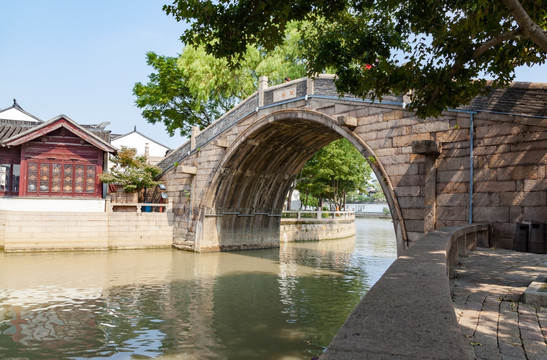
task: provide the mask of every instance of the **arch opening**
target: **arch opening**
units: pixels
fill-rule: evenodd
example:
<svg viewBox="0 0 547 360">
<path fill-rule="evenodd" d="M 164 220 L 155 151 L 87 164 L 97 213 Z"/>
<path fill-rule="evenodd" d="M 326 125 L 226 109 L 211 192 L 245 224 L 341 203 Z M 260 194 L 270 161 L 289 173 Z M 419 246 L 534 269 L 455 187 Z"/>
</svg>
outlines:
<svg viewBox="0 0 547 360">
<path fill-rule="evenodd" d="M 237 138 L 227 151 L 212 177 L 207 194 L 202 203 L 200 226 L 196 234 L 196 251 L 222 251 L 279 247 L 280 241 L 280 224 L 283 207 L 286 197 L 295 178 L 306 162 L 320 149 L 332 142 L 343 137 L 349 140 L 368 161 L 370 156 L 375 157 L 371 149 L 347 128 L 339 125 L 331 117 L 310 110 L 280 111 L 264 116 Z M 404 227 L 393 192 L 390 192 L 386 181 L 382 186 L 390 208 L 394 222 L 398 249 L 404 249 Z M 380 163 L 376 160 L 371 165 L 378 179 L 387 179 Z"/>
</svg>

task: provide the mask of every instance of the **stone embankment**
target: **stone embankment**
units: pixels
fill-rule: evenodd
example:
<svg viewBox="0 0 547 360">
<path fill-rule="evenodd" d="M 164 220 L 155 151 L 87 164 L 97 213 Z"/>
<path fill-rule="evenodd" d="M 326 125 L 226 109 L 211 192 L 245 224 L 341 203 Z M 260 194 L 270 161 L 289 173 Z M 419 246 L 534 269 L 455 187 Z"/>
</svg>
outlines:
<svg viewBox="0 0 547 360">
<path fill-rule="evenodd" d="M 111 204 L 107 202 L 106 211 L 98 212 L 41 211 L 0 211 L 0 250 L 3 246 L 5 252 L 80 250 L 132 249 L 138 248 L 171 247 L 173 240 L 173 214 L 166 204 L 160 204 L 167 211 L 161 212 L 141 212 L 140 209 L 145 206 L 152 207 L 154 204 L 132 204 L 132 212 L 112 212 Z M 119 206 L 128 207 L 128 204 L 119 204 Z"/>
<path fill-rule="evenodd" d="M 283 211 L 283 218 L 281 219 L 280 232 L 281 242 L 313 241 L 339 239 L 355 236 L 356 232 L 355 221 L 355 213 L 350 211 L 336 212 L 312 211 Z"/>
<path fill-rule="evenodd" d="M 452 359 L 457 360 L 470 359 L 467 345 L 458 324 L 450 292 L 449 278 L 458 262 L 458 256 L 466 256 L 468 250 L 475 248 L 476 244 L 487 242 L 488 232 L 488 225 L 470 225 L 450 227 L 431 232 L 418 241 L 393 263 L 383 276 L 370 290 L 350 315 L 320 359 L 326 360 L 331 359 Z"/>
</svg>

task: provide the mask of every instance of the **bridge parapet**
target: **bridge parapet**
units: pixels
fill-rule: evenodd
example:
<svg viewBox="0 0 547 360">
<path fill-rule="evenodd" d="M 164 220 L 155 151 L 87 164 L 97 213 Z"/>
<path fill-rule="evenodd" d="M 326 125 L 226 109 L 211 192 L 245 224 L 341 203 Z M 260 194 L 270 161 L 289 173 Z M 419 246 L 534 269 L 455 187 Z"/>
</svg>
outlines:
<svg viewBox="0 0 547 360">
<path fill-rule="evenodd" d="M 485 224 L 448 227 L 430 233 L 419 240 L 394 262 L 382 277 L 369 291 L 350 315 L 320 359 L 459 359 L 470 359 L 464 339 L 456 319 L 450 292 L 449 277 L 452 268 L 458 264 L 458 256 L 466 256 L 468 250 L 474 248 L 478 237 L 488 236 L 489 227 Z"/>
<path fill-rule="evenodd" d="M 240 121 L 262 110 L 267 110 L 269 107 L 286 103 L 292 103 L 299 100 L 310 100 L 314 98 L 323 100 L 327 99 L 340 100 L 357 100 L 371 103 L 374 101 L 368 100 L 361 100 L 350 94 L 339 95 L 334 83 L 334 75 L 320 75 L 313 79 L 304 78 L 269 87 L 266 87 L 263 91 L 264 104 L 259 104 L 259 96 L 258 91 L 226 113 L 205 129 L 198 134 L 196 138 L 196 149 L 191 149 L 190 140 L 175 150 L 163 161 L 157 164 L 163 171 L 167 171 L 194 151 L 202 147 L 217 137 L 225 131 Z M 375 101 L 378 103 L 403 105 L 403 96 L 385 96 L 382 101 Z"/>
</svg>

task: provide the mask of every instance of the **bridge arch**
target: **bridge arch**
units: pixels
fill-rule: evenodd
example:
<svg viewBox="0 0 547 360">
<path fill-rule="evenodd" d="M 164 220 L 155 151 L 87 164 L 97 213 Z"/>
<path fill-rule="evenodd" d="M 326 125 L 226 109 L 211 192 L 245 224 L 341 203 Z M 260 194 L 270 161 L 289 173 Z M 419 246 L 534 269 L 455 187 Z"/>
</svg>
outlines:
<svg viewBox="0 0 547 360">
<path fill-rule="evenodd" d="M 397 241 L 398 253 L 407 247 L 407 238 L 403 219 L 397 197 L 381 161 L 365 141 L 352 131 L 350 127 L 339 124 L 337 118 L 309 109 L 285 109 L 268 113 L 260 117 L 241 133 L 237 137 L 227 149 L 211 173 L 207 182 L 208 186 L 203 198 L 199 219 L 196 225 L 196 243 L 198 251 L 225 250 L 277 247 L 279 243 L 280 216 L 286 195 L 296 176 L 307 160 L 323 147 L 333 141 L 343 137 L 349 140 L 368 161 L 380 182 L 391 210 Z"/>
</svg>

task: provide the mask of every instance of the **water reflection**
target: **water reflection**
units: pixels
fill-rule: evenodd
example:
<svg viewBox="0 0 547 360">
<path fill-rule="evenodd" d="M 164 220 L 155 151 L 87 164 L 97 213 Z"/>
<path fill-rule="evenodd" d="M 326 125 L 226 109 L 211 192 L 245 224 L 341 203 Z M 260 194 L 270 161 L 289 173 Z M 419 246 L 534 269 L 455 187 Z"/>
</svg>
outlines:
<svg viewBox="0 0 547 360">
<path fill-rule="evenodd" d="M 136 358 L 222 359 L 308 359 L 321 353 L 360 298 L 394 260 L 396 249 L 392 224 L 387 221 L 357 220 L 358 239 L 291 244 L 283 243 L 281 249 L 213 254 L 195 254 L 167 249 L 157 250 L 24 254 L 0 254 L 0 358 L 50 359 L 55 358 L 104 358 L 117 359 Z"/>
</svg>

